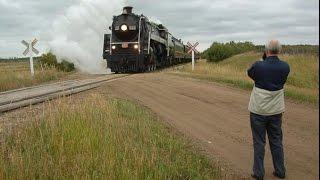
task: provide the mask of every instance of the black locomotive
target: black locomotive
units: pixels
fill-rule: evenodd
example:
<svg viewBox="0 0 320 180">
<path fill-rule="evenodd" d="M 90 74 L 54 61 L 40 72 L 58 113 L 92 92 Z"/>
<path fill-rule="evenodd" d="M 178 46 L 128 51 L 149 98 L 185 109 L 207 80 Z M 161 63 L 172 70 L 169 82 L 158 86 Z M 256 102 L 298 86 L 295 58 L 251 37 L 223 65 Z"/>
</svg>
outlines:
<svg viewBox="0 0 320 180">
<path fill-rule="evenodd" d="M 171 35 L 166 27 L 161 24 L 157 24 L 151 21 L 145 16 L 132 13 L 132 7 L 128 6 L 123 8 L 122 14 L 118 16 L 114 16 L 112 26 L 109 27 L 111 34 L 104 34 L 103 58 L 107 60 L 107 65 L 111 70 L 111 71 L 116 73 L 123 72 L 139 72 L 152 71 L 158 68 L 164 67 L 184 62 L 191 61 L 191 56 L 187 54 L 188 48 L 183 44 L 181 40 L 176 38 Z"/>
</svg>

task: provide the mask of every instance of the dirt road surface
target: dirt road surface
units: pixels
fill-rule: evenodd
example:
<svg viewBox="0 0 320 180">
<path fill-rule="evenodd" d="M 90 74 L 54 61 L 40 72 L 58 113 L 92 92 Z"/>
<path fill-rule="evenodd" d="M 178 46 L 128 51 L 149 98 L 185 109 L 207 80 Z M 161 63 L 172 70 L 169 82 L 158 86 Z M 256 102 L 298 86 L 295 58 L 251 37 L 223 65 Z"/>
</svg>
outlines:
<svg viewBox="0 0 320 180">
<path fill-rule="evenodd" d="M 249 114 L 247 108 L 250 92 L 213 83 L 187 78 L 179 77 L 162 73 L 149 73 L 145 74 L 138 74 L 130 77 L 106 84 L 106 89 L 115 95 L 125 98 L 132 99 L 148 107 L 173 127 L 190 138 L 198 141 L 199 143 L 213 159 L 220 162 L 228 171 L 236 174 L 238 178 L 249 178 L 251 173 L 253 157 L 252 138 L 249 121 Z M 318 108 L 309 105 L 297 104 L 287 100 L 283 123 L 285 154 L 285 158 L 287 170 L 287 179 L 318 179 L 319 157 L 319 123 Z M 272 175 L 273 169 L 269 147 L 267 144 L 265 161 L 266 179 L 275 179 Z"/>
</svg>

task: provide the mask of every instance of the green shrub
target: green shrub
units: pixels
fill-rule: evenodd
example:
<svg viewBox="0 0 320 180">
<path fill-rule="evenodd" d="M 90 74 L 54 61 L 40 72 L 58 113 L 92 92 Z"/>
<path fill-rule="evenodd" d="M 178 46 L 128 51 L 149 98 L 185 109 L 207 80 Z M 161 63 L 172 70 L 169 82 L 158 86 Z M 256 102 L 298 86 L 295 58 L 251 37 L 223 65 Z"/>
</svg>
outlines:
<svg viewBox="0 0 320 180">
<path fill-rule="evenodd" d="M 253 43 L 249 42 L 237 42 L 231 41 L 227 43 L 221 43 L 215 42 L 206 50 L 202 53 L 202 57 L 203 57 L 209 61 L 212 62 L 218 62 L 230 57 L 234 55 L 246 52 L 251 51 L 256 49 Z"/>
<path fill-rule="evenodd" d="M 50 67 L 57 67 L 58 64 L 56 56 L 50 52 L 46 54 L 43 54 L 39 59 L 39 64 Z"/>
<path fill-rule="evenodd" d="M 67 61 L 68 60 L 63 60 L 59 63 L 57 60 L 56 56 L 50 52 L 46 54 L 43 54 L 39 59 L 39 65 L 45 66 L 48 67 L 53 67 L 61 71 L 67 72 L 71 72 L 71 71 L 75 70 L 75 68 L 74 64 Z"/>
<path fill-rule="evenodd" d="M 61 60 L 63 61 L 57 65 L 59 66 L 57 66 L 59 70 L 66 72 L 70 72 L 75 70 L 75 68 L 74 64 L 69 62 L 65 60 Z"/>
</svg>

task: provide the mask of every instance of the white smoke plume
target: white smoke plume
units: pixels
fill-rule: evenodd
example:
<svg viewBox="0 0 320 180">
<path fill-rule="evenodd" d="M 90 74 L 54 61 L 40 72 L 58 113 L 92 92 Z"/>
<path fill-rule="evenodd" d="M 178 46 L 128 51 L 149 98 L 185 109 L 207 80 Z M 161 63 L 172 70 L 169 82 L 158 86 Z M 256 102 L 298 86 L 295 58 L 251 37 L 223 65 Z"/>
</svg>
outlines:
<svg viewBox="0 0 320 180">
<path fill-rule="evenodd" d="M 158 19 L 157 18 L 152 16 L 149 16 L 147 17 L 149 20 L 150 21 L 157 24 L 162 24 L 162 22 Z"/>
<path fill-rule="evenodd" d="M 111 25 L 113 16 L 121 13 L 124 2 L 123 0 L 81 0 L 78 4 L 70 7 L 63 16 L 58 17 L 54 22 L 50 33 L 51 39 L 48 43 L 51 50 L 59 59 L 66 59 L 74 63 L 76 67 L 82 71 L 95 74 L 100 73 L 106 73 L 106 64 L 102 58 L 103 38 L 103 34 L 109 33 L 108 27 Z"/>
</svg>

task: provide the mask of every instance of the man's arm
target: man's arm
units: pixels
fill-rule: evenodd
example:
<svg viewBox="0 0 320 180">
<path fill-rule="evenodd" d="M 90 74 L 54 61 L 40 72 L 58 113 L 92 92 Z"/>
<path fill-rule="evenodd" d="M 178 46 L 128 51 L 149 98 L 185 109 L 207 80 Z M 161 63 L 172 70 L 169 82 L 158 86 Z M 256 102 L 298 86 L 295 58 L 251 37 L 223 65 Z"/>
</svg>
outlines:
<svg viewBox="0 0 320 180">
<path fill-rule="evenodd" d="M 286 63 L 286 74 L 284 82 L 284 84 L 287 80 L 288 76 L 290 72 L 290 67 L 288 63 Z"/>
<path fill-rule="evenodd" d="M 255 71 L 257 62 L 255 62 L 247 71 L 248 76 L 253 80 L 255 80 Z"/>
</svg>

